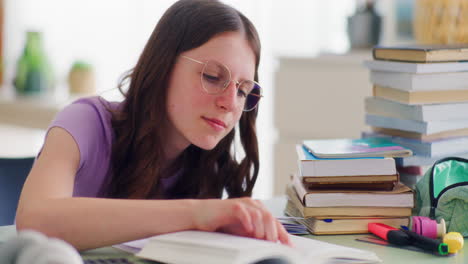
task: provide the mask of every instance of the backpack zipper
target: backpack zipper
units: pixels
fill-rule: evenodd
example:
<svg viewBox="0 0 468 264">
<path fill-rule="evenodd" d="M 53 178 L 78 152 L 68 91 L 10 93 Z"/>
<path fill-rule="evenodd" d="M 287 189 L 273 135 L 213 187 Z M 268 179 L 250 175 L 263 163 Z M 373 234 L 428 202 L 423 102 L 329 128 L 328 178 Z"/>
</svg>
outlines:
<svg viewBox="0 0 468 264">
<path fill-rule="evenodd" d="M 461 186 L 468 185 L 468 182 L 458 183 L 449 186 L 443 189 L 442 190 L 439 194 L 437 198 L 434 197 L 434 179 L 433 181 L 434 173 L 435 166 L 446 161 L 453 160 L 461 162 L 468 163 L 468 159 L 466 159 L 458 157 L 447 157 L 439 160 L 435 162 L 431 169 L 431 176 L 429 180 L 429 192 L 431 204 L 430 214 L 430 218 L 435 219 L 435 209 L 437 206 L 440 197 L 447 191 L 455 187 Z"/>
</svg>

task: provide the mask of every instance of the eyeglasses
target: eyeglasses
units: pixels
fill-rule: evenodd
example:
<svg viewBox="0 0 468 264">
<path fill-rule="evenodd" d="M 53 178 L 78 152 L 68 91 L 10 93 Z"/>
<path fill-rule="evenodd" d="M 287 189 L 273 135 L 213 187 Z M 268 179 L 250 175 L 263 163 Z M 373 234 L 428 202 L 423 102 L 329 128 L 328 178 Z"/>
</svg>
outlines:
<svg viewBox="0 0 468 264">
<path fill-rule="evenodd" d="M 257 105 L 262 96 L 260 86 L 257 82 L 249 80 L 236 81 L 232 80 L 230 70 L 224 65 L 218 62 L 209 59 L 207 62 L 202 62 L 192 58 L 182 55 L 181 57 L 203 65 L 203 68 L 201 72 L 201 84 L 206 93 L 211 94 L 222 94 L 229 85 L 231 81 L 234 81 L 237 88 L 237 96 L 238 96 L 240 105 L 243 105 L 243 111 L 250 111 L 256 108 Z"/>
</svg>

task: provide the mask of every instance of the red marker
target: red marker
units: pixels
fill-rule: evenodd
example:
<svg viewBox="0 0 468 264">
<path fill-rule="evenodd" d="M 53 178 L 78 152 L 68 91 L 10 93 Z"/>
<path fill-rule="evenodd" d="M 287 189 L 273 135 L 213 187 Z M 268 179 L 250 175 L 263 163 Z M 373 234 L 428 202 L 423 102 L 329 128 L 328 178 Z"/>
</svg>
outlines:
<svg viewBox="0 0 468 264">
<path fill-rule="evenodd" d="M 372 233 L 387 241 L 392 244 L 399 245 L 403 246 L 411 244 L 410 237 L 399 229 L 380 223 L 369 223 L 368 226 L 368 230 Z"/>
</svg>

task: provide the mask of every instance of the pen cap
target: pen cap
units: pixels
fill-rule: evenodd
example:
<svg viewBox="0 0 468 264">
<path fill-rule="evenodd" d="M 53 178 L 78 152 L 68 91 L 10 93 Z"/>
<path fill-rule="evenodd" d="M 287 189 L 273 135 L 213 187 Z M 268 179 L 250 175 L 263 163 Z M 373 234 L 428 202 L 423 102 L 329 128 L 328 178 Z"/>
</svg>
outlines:
<svg viewBox="0 0 468 264">
<path fill-rule="evenodd" d="M 446 234 L 445 234 L 443 238 L 443 242 L 447 244 L 449 248 L 449 253 L 455 253 L 459 250 L 463 248 L 464 243 L 464 239 L 459 232 L 450 232 Z"/>
<path fill-rule="evenodd" d="M 444 219 L 441 219 L 440 223 L 437 223 L 437 221 L 433 220 L 428 217 L 422 216 L 414 216 L 411 218 L 412 222 L 412 226 L 411 231 L 424 236 L 435 239 L 436 238 L 442 238 L 446 232 L 446 228 L 445 221 Z"/>
<path fill-rule="evenodd" d="M 394 230 L 399 230 L 396 228 L 392 227 L 385 224 L 379 223 L 369 223 L 368 226 L 368 231 L 373 234 L 385 240 L 388 240 L 387 235 L 389 231 Z"/>
</svg>

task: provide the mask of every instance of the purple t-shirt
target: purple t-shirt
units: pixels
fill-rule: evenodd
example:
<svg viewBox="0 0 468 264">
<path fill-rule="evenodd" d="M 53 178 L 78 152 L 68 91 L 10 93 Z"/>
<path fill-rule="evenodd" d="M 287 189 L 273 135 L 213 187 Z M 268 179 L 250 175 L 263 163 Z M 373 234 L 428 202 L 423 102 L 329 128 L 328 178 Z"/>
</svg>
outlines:
<svg viewBox="0 0 468 264">
<path fill-rule="evenodd" d="M 113 177 L 108 174 L 110 166 L 112 145 L 114 141 L 114 133 L 111 124 L 111 114 L 107 109 L 118 109 L 120 102 L 109 102 L 101 97 L 89 97 L 80 99 L 69 105 L 59 112 L 47 130 L 49 130 L 54 127 L 60 127 L 67 131 L 73 138 L 79 148 L 80 156 L 80 160 L 78 170 L 75 176 L 73 195 L 75 197 L 98 197 L 100 193 L 101 188 L 107 177 Z M 168 177 L 161 178 L 163 190 L 168 190 L 175 183 L 178 174 Z M 167 192 L 164 196 L 171 196 Z"/>
</svg>

